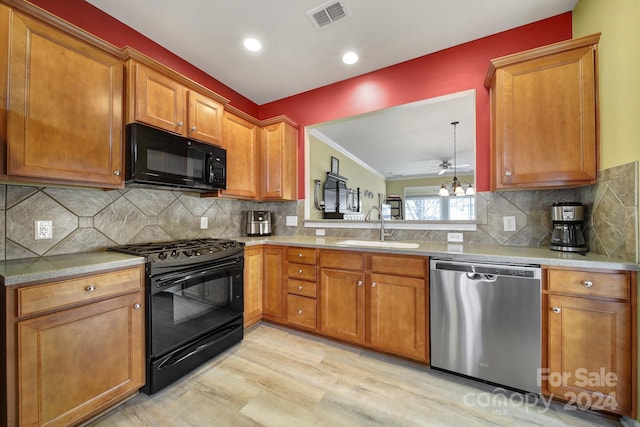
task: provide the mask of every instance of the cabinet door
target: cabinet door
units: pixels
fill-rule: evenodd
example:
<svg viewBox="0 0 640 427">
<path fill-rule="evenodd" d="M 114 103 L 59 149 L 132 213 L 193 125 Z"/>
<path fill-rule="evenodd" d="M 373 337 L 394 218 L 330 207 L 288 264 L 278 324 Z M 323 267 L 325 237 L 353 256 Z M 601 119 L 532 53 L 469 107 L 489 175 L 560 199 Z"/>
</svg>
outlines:
<svg viewBox="0 0 640 427">
<path fill-rule="evenodd" d="M 262 128 L 261 136 L 261 172 L 263 184 L 261 198 L 265 199 L 286 200 L 295 200 L 297 196 L 297 132 L 292 126 L 284 122 L 280 122 Z"/>
<path fill-rule="evenodd" d="M 7 173 L 19 179 L 30 178 L 45 182 L 70 182 L 108 188 L 122 187 L 122 155 L 123 65 L 119 59 L 99 49 L 27 16 L 14 12 L 11 25 L 9 72 L 8 150 Z"/>
<path fill-rule="evenodd" d="M 266 246 L 264 249 L 264 261 L 263 314 L 273 320 L 281 320 L 283 317 L 284 302 L 283 301 L 284 296 L 283 289 L 283 249 L 280 247 L 272 247 Z"/>
<path fill-rule="evenodd" d="M 186 136 L 187 98 L 187 91 L 185 87 L 165 75 L 142 64 L 132 63 L 133 73 L 130 77 L 135 80 L 134 93 L 128 95 L 134 99 L 133 108 L 134 112 L 133 121 L 145 123 L 155 127 Z"/>
<path fill-rule="evenodd" d="M 38 317 L 18 323 L 18 380 L 20 425 L 71 425 L 112 405 L 117 399 L 137 391 L 144 383 L 144 308 L 136 305 L 143 302 L 143 293 L 134 293 L 68 310 Z"/>
<path fill-rule="evenodd" d="M 371 274 L 371 278 L 366 284 L 368 293 L 367 302 L 367 344 L 380 350 L 408 357 L 422 361 L 426 361 L 426 304 L 426 283 L 424 279 L 375 274 Z"/>
<path fill-rule="evenodd" d="M 361 272 L 338 270 L 323 268 L 320 271 L 320 278 L 318 294 L 319 302 L 319 317 L 318 328 L 320 333 L 342 340 L 363 345 L 365 341 L 365 303 L 364 274 Z"/>
<path fill-rule="evenodd" d="M 631 406 L 631 309 L 629 303 L 605 301 L 585 298 L 548 295 L 548 389 L 549 393 L 574 403 L 622 413 L 629 413 Z"/>
<path fill-rule="evenodd" d="M 223 146 L 227 151 L 227 181 L 226 190 L 221 191 L 221 195 L 225 195 L 242 198 L 253 199 L 258 198 L 258 142 L 257 137 L 258 127 L 248 121 L 227 112 L 224 112 L 224 129 Z"/>
<path fill-rule="evenodd" d="M 188 137 L 218 146 L 222 146 L 223 122 L 223 106 L 212 99 L 193 91 L 188 91 Z"/>
<path fill-rule="evenodd" d="M 595 61 L 595 44 L 577 48 L 511 64 L 497 70 L 492 96 L 493 155 L 492 190 L 504 188 L 530 188 L 595 183 L 597 170 L 597 128 Z"/>
<path fill-rule="evenodd" d="M 245 248 L 244 255 L 244 310 L 245 328 L 259 321 L 262 315 L 263 307 L 263 251 L 261 246 L 249 247 Z"/>
</svg>

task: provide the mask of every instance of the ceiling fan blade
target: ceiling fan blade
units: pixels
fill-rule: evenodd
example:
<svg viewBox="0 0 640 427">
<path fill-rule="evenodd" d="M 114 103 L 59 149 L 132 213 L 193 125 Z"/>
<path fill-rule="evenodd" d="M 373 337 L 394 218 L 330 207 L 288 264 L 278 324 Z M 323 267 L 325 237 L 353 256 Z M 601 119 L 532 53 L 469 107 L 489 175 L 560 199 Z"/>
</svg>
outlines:
<svg viewBox="0 0 640 427">
<path fill-rule="evenodd" d="M 446 171 L 446 169 L 443 169 L 439 171 L 438 174 L 439 175 L 443 175 Z"/>
</svg>

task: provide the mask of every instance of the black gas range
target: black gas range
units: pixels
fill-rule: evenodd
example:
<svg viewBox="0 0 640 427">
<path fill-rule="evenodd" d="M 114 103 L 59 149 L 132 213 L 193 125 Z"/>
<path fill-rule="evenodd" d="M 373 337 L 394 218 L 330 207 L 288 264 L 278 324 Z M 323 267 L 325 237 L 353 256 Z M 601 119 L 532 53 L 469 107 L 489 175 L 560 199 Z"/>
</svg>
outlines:
<svg viewBox="0 0 640 427">
<path fill-rule="evenodd" d="M 146 327 L 147 383 L 143 390 L 146 394 L 153 394 L 166 386 L 243 339 L 243 311 L 244 307 L 243 288 L 244 244 L 233 240 L 206 238 L 120 246 L 107 249 L 111 251 L 146 257 Z"/>
</svg>

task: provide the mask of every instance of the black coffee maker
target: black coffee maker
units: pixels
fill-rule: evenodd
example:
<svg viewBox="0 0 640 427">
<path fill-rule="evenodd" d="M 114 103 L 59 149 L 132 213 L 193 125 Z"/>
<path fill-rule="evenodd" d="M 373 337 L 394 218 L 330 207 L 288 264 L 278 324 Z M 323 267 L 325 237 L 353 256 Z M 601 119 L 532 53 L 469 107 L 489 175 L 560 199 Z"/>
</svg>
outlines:
<svg viewBox="0 0 640 427">
<path fill-rule="evenodd" d="M 583 230 L 584 224 L 584 207 L 581 203 L 575 202 L 557 202 L 552 204 L 550 211 L 553 228 L 550 249 L 559 251 L 576 252 L 583 253 L 588 251 L 588 247 L 585 241 Z"/>
</svg>

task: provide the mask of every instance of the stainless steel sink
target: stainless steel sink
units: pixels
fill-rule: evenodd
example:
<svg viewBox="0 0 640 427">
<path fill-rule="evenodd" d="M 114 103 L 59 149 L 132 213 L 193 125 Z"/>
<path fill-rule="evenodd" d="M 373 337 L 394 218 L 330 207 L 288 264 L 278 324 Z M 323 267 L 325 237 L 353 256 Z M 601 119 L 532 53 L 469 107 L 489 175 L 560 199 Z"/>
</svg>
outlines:
<svg viewBox="0 0 640 427">
<path fill-rule="evenodd" d="M 388 248 L 409 249 L 414 249 L 419 247 L 419 243 L 409 243 L 393 241 L 385 241 L 363 240 L 344 240 L 336 243 L 338 245 L 347 246 L 370 247 Z"/>
</svg>

